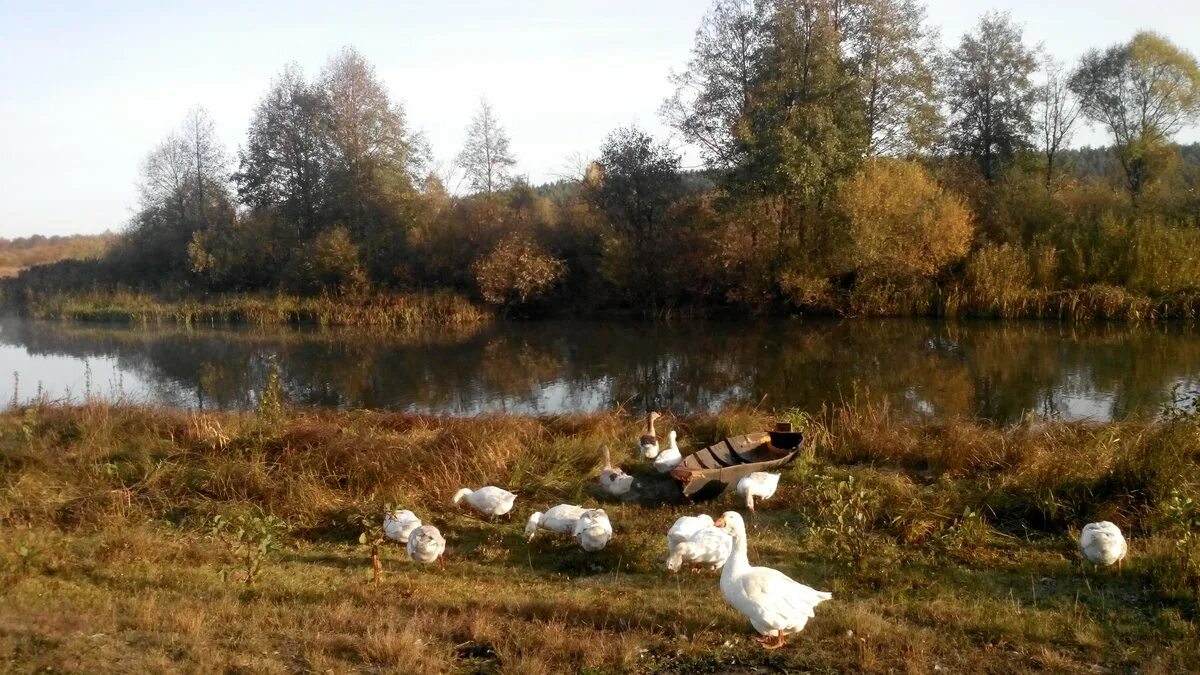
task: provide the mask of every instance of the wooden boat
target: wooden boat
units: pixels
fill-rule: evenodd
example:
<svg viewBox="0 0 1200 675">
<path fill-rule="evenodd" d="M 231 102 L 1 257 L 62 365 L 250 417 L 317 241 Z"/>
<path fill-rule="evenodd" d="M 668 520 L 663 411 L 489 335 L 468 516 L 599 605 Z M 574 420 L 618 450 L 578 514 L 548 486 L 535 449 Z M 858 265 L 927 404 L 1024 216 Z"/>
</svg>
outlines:
<svg viewBox="0 0 1200 675">
<path fill-rule="evenodd" d="M 802 437 L 801 433 L 790 431 L 790 424 L 788 429 L 778 429 L 773 433 L 761 432 L 731 437 L 688 456 L 671 472 L 671 476 L 681 483 L 684 496 L 694 501 L 713 499 L 746 475 L 759 471 L 770 471 L 783 467 L 795 460 L 800 452 Z M 772 438 L 789 449 L 777 448 L 772 442 Z"/>
</svg>

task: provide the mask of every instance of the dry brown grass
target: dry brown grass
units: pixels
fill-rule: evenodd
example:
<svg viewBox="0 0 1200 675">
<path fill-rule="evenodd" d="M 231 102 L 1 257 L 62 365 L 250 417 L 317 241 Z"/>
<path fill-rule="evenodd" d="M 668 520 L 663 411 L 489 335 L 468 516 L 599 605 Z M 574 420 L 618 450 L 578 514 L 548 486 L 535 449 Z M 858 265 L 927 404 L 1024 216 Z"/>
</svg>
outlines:
<svg viewBox="0 0 1200 675">
<path fill-rule="evenodd" d="M 259 326 L 297 324 L 390 328 L 421 325 L 445 325 L 456 326 L 489 321 L 492 317 L 490 312 L 451 292 L 419 293 L 382 293 L 363 295 L 301 297 L 290 295 L 223 295 L 211 297 L 164 298 L 147 293 L 117 289 L 76 293 L 32 293 L 16 303 L 19 309 L 36 318 L 79 321 L 124 322 L 142 325 L 199 325 L 244 324 Z"/>
<path fill-rule="evenodd" d="M 445 419 L 403 414 L 293 410 L 272 423 L 249 414 L 200 414 L 121 406 L 41 407 L 0 414 L 0 661 L 12 670 L 118 671 L 641 672 L 748 672 L 751 668 L 869 672 L 1096 672 L 1096 668 L 1174 673 L 1200 661 L 1196 602 L 1180 582 L 1173 535 L 1162 505 L 1172 490 L 1195 494 L 1200 483 L 1200 439 L 1195 422 L 1087 424 L 1031 423 L 998 430 L 965 423 L 914 425 L 892 419 L 888 410 L 852 401 L 814 416 L 807 458 L 790 468 L 776 497 L 764 503 L 752 532 L 751 558 L 836 594 L 790 648 L 766 654 L 751 641 L 745 621 L 721 601 L 714 577 L 665 577 L 663 534 L 673 518 L 692 509 L 608 504 L 618 534 L 606 550 L 593 556 L 550 536 L 525 545 L 519 531 L 528 512 L 562 501 L 595 502 L 588 489 L 606 443 L 631 465 L 639 420 L 615 414 L 534 418 Z M 376 587 L 350 516 L 379 513 L 384 503 L 403 504 L 440 527 L 448 540 L 447 568 L 416 568 L 394 545 L 384 548 L 384 582 Z M 286 518 L 293 530 L 252 586 L 221 578 L 232 561 L 204 529 L 211 515 L 260 512 Z M 1134 553 L 1126 574 L 1083 577 L 1076 567 L 1070 530 L 1097 516 L 1114 519 L 1130 534 Z M 457 486 L 503 484 L 521 494 L 514 519 L 490 524 L 447 505 Z M 768 423 L 758 412 L 734 411 L 670 420 L 690 448 Z M 735 506 L 727 497 L 702 509 L 714 513 Z"/>
</svg>

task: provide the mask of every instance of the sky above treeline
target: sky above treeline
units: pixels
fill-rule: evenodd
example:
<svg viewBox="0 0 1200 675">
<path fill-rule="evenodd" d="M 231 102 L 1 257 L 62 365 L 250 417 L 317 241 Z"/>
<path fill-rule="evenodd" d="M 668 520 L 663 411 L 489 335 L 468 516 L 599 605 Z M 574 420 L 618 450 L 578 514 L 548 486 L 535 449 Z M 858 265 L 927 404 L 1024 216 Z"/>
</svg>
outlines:
<svg viewBox="0 0 1200 675">
<path fill-rule="evenodd" d="M 510 137 L 520 172 L 537 184 L 566 173 L 572 156 L 594 156 L 604 136 L 616 126 L 636 123 L 672 141 L 691 165 L 698 160 L 658 117 L 659 105 L 673 91 L 667 75 L 685 66 L 694 35 L 710 0 L 443 0 L 439 2 L 356 2 L 342 4 L 301 0 L 174 2 L 39 2 L 0 0 L 0 237 L 101 232 L 122 227 L 138 204 L 137 175 L 144 155 L 176 127 L 193 104 L 206 106 L 231 157 L 243 141 L 252 111 L 284 64 L 294 60 L 312 77 L 341 46 L 352 45 L 371 61 L 392 95 L 403 102 L 411 125 L 425 134 L 442 169 L 450 166 L 481 96 L 489 100 Z M 988 10 L 1007 10 L 1025 28 L 1026 40 L 1069 64 L 1088 49 L 1125 41 L 1140 29 L 1155 30 L 1194 54 L 1200 54 L 1200 1 L 1176 0 L 1131 3 L 1117 0 L 991 0 L 979 3 L 928 0 L 928 18 L 950 46 Z M 1103 131 L 1086 129 L 1076 135 L 1075 145 L 1105 144 Z M 1180 139 L 1200 140 L 1194 128 Z"/>
</svg>

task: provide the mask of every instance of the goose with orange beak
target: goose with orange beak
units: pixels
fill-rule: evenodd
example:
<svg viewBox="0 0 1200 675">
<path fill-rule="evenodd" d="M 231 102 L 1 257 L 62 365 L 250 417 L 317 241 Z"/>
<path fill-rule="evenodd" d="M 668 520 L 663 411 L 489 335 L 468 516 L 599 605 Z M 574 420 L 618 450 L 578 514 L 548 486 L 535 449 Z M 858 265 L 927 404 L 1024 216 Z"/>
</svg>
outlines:
<svg viewBox="0 0 1200 675">
<path fill-rule="evenodd" d="M 750 566 L 747 555 L 747 540 L 744 522 L 739 513 L 731 511 L 725 513 L 714 524 L 728 532 L 733 536 L 733 550 L 723 568 L 720 583 L 722 594 L 727 602 L 749 619 L 755 630 L 760 634 L 759 641 L 766 649 L 776 649 L 784 645 L 785 636 L 802 630 L 808 621 L 815 616 L 814 607 L 832 597 L 831 593 L 819 591 L 797 582 L 775 569 Z"/>
</svg>

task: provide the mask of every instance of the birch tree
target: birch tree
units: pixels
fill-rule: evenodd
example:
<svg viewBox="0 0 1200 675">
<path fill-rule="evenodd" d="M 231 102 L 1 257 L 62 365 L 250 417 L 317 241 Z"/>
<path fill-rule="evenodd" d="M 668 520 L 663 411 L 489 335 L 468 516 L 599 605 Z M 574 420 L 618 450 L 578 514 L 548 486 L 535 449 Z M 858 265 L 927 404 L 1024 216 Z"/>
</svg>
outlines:
<svg viewBox="0 0 1200 675">
<path fill-rule="evenodd" d="M 481 99 L 480 108 L 467 129 L 467 137 L 463 148 L 457 158 L 457 163 L 464 171 L 471 187 L 474 191 L 489 194 L 509 187 L 514 179 L 510 169 L 515 166 L 516 162 L 510 148 L 509 138 L 497 119 L 489 102 L 485 99 Z"/>
</svg>

